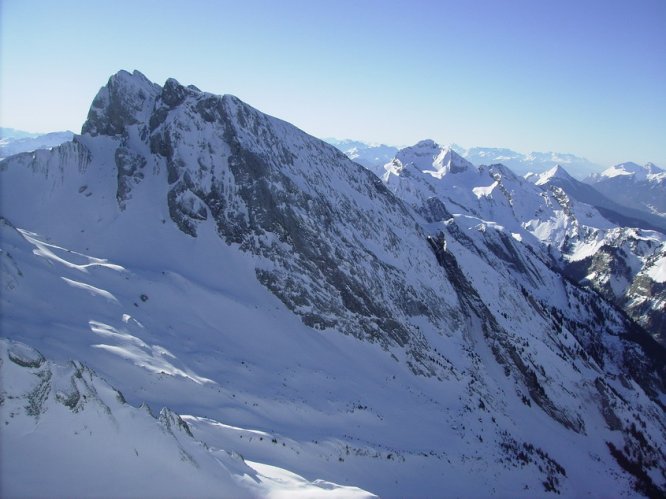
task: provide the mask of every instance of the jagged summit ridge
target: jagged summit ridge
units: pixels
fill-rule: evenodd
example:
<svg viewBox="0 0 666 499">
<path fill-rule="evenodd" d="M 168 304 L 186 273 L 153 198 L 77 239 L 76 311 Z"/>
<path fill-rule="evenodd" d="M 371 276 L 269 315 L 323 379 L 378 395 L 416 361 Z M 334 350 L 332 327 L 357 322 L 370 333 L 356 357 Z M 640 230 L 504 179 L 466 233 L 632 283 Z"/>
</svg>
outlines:
<svg viewBox="0 0 666 499">
<path fill-rule="evenodd" d="M 123 133 L 127 126 L 136 124 L 145 120 L 150 115 L 155 101 L 161 90 L 160 86 L 148 80 L 143 74 L 136 70 L 132 73 L 123 70 L 110 77 L 106 86 L 102 87 L 94 99 L 88 114 L 87 119 L 82 128 L 82 134 L 87 134 L 92 136 L 103 135 L 115 136 Z"/>
</svg>

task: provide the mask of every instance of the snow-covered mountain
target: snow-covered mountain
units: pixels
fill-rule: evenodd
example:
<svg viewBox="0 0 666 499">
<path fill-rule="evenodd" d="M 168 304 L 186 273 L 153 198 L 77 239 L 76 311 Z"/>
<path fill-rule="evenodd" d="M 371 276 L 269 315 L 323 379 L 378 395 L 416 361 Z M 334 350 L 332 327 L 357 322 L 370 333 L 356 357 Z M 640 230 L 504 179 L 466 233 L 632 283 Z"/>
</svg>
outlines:
<svg viewBox="0 0 666 499">
<path fill-rule="evenodd" d="M 666 220 L 666 171 L 651 163 L 641 166 L 635 163 L 627 162 L 612 167 L 599 174 L 590 176 L 584 180 L 598 191 L 622 205 L 658 216 Z"/>
<path fill-rule="evenodd" d="M 386 165 L 383 180 L 390 189 L 422 213 L 436 198 L 453 213 L 500 225 L 537 252 L 546 252 L 564 274 L 583 285 L 589 285 L 628 313 L 663 344 L 666 338 L 664 305 L 666 301 L 666 288 L 660 272 L 662 256 L 666 254 L 666 238 L 663 233 L 640 228 L 653 228 L 645 220 L 629 218 L 623 208 L 607 199 L 591 187 L 574 179 L 560 165 L 540 175 L 528 175 L 526 181 L 502 165 L 475 167 L 451 149 L 427 140 L 400 151 L 392 162 Z M 446 164 L 459 164 L 453 169 Z"/>
<path fill-rule="evenodd" d="M 599 174 L 590 177 L 597 180 L 608 179 L 618 177 L 623 177 L 630 178 L 636 182 L 648 181 L 651 182 L 660 182 L 664 180 L 666 173 L 663 169 L 658 167 L 652 163 L 648 163 L 642 166 L 632 162 L 626 162 L 614 166 L 605 170 Z"/>
<path fill-rule="evenodd" d="M 602 213 L 604 217 L 620 226 L 629 227 L 635 227 L 650 230 L 656 230 L 666 234 L 666 218 L 642 210 L 629 207 L 621 204 L 603 194 L 592 185 L 575 179 L 562 166 L 557 166 L 540 174 L 530 173 L 524 176 L 528 180 L 543 188 L 553 186 L 559 187 L 575 200 L 595 207 Z"/>
<path fill-rule="evenodd" d="M 320 479 L 389 496 L 501 496 L 661 494 L 664 486 L 664 350 L 617 307 L 562 276 L 555 248 L 548 249 L 544 240 L 563 241 L 575 223 L 556 197 L 499 165 L 479 168 L 428 140 L 399 153 L 381 180 L 331 146 L 228 95 L 215 96 L 170 79 L 161 87 L 138 73 L 119 72 L 97 93 L 81 135 L 55 149 L 17 155 L 0 162 L 3 336 L 34 346 L 57 364 L 80 358 L 135 404 L 173 408 L 195 437 L 210 448 L 240 453 L 248 466 L 268 477 L 271 465 L 297 473 L 308 486 L 330 487 Z M 48 473 L 57 466 L 33 467 L 26 457 L 7 477 L 10 490 L 30 492 L 16 477 Z M 613 225 L 592 208 L 571 205 L 577 223 Z M 27 437 L 9 424 L 0 430 L 20 442 Z M 66 417 L 62 435 L 73 435 L 78 423 Z M 30 448 L 32 452 L 49 449 L 46 437 Z M 79 459 L 97 452 L 73 446 Z M 108 467 L 109 479 L 122 479 L 121 471 Z M 69 490 L 56 482 L 51 490 Z"/>
<path fill-rule="evenodd" d="M 40 149 L 49 149 L 71 140 L 74 135 L 71 131 L 53 132 L 45 134 L 35 134 L 10 128 L 0 128 L 0 159 L 23 152 L 28 152 Z"/>
<path fill-rule="evenodd" d="M 591 186 L 574 179 L 560 166 L 538 175 L 533 175 L 527 178 L 543 189 L 561 193 L 570 199 L 593 206 L 608 220 L 617 225 L 610 231 L 588 230 L 587 242 L 577 246 L 566 243 L 559 245 L 569 262 L 565 265 L 565 273 L 579 282 L 590 285 L 608 299 L 621 307 L 649 331 L 662 344 L 666 343 L 666 280 L 663 276 L 666 251 L 666 237 L 666 220 L 658 216 L 622 206 L 608 198 Z M 654 228 L 662 234 L 654 233 Z"/>
</svg>

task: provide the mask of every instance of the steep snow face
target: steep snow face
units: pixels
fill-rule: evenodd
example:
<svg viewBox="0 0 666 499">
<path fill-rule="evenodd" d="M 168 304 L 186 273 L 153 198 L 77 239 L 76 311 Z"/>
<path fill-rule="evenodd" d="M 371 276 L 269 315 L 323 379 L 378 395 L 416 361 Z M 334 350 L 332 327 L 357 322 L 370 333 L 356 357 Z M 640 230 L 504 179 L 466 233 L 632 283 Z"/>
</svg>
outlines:
<svg viewBox="0 0 666 499">
<path fill-rule="evenodd" d="M 655 258 L 651 264 L 647 271 L 648 275 L 657 283 L 662 283 L 666 282 L 666 257 L 660 256 L 659 258 Z"/>
<path fill-rule="evenodd" d="M 593 296 L 571 288 L 500 229 L 481 224 L 462 231 L 450 223 L 444 226 L 450 251 L 431 238 L 439 264 L 464 304 L 458 318 L 464 325 L 464 338 L 441 338 L 432 354 L 445 368 L 446 377 L 436 380 L 419 376 L 375 346 L 332 331 L 324 335 L 304 326 L 252 277 L 253 258 L 220 242 L 211 225 L 194 239 L 167 224 L 144 240 L 145 221 L 126 221 L 121 234 L 153 256 L 144 260 L 139 252 L 110 248 L 120 260 L 89 255 L 3 223 L 3 332 L 40 345 L 62 359 L 76 352 L 121 387 L 131 401 L 147 400 L 152 407 L 176 406 L 196 437 L 216 449 L 240 452 L 263 477 L 294 483 L 295 477 L 254 463 L 258 461 L 294 470 L 308 478 L 356 485 L 388 496 L 398 490 L 430 496 L 445 486 L 459 495 L 506 494 L 527 496 L 550 487 L 565 493 L 630 489 L 631 483 L 607 452 L 606 440 L 617 447 L 638 445 L 629 430 L 626 437 L 618 431 L 639 415 L 646 423 L 647 452 L 659 447 L 660 429 L 652 426 L 658 413 L 636 381 L 649 388 L 657 371 L 636 347 L 622 340 L 623 320 L 604 304 L 592 314 Z M 161 241 L 160 252 L 152 252 L 150 240 Z M 130 482 L 118 494 L 132 495 L 133 486 Z M 580 448 L 599 456 L 590 462 Z M 20 475 L 35 470 L 26 462 Z M 123 478 L 107 467 L 110 477 Z M 64 418 L 61 427 L 75 424 Z M 81 449 L 82 456 L 94 451 Z"/>
<path fill-rule="evenodd" d="M 210 497 L 217 496 L 240 497 L 273 497 L 277 495 L 303 494 L 309 497 L 376 497 L 359 489 L 320 481 L 313 483 L 285 470 L 257 463 L 246 463 L 239 454 L 208 445 L 194 438 L 190 427 L 180 416 L 165 407 L 155 418 L 147 406 L 135 407 L 128 404 L 122 395 L 80 362 L 56 363 L 46 360 L 43 355 L 25 344 L 0 338 L 0 371 L 2 378 L 0 429 L 2 465 L 0 469 L 0 490 L 5 497 L 45 497 L 54 495 L 76 497 L 108 496 L 119 497 Z"/>
<path fill-rule="evenodd" d="M 443 489 L 460 496 L 532 496 L 555 490 L 568 495 L 630 493 L 635 484 L 645 490 L 663 483 L 659 450 L 666 445 L 663 423 L 663 355 L 616 308 L 562 279 L 551 256 L 521 220 L 550 220 L 566 211 L 555 193 L 544 192 L 500 165 L 476 169 L 428 141 L 387 168 L 388 185 L 411 203 L 402 203 L 375 177 L 330 146 L 231 97 L 211 95 L 170 80 L 161 88 L 138 74 L 119 73 L 99 92 L 80 138 L 49 151 L 22 154 L 0 162 L 2 194 L 2 335 L 36 345 L 56 361 L 82 357 L 134 403 L 173 407 L 208 446 L 240 451 L 264 475 L 276 480 L 298 480 L 271 467 L 290 468 L 307 479 L 357 485 L 381 495 L 437 496 Z M 621 467 L 628 462 L 643 471 L 633 476 Z M 574 206 L 570 220 L 584 216 Z"/>
</svg>

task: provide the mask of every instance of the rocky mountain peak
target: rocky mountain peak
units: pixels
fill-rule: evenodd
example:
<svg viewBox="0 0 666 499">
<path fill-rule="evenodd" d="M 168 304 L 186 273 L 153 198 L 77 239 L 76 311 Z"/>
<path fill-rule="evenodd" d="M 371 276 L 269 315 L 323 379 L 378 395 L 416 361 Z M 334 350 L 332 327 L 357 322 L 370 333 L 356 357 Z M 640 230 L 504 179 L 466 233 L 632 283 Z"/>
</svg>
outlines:
<svg viewBox="0 0 666 499">
<path fill-rule="evenodd" d="M 126 127 L 146 120 L 152 111 L 155 101 L 161 90 L 160 86 L 150 81 L 141 73 L 135 70 L 134 72 L 120 71 L 109 78 L 107 85 L 101 88 L 92 103 L 87 119 L 82 128 L 82 134 L 94 136 L 100 135 L 117 136 L 122 135 Z"/>
</svg>

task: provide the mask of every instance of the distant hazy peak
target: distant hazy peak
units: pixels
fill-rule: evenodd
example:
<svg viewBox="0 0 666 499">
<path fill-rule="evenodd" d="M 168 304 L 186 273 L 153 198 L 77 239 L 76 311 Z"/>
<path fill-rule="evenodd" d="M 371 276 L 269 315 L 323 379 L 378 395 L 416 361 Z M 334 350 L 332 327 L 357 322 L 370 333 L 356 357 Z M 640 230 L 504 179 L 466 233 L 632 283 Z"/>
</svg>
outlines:
<svg viewBox="0 0 666 499">
<path fill-rule="evenodd" d="M 517 152 L 507 148 L 500 148 L 478 147 L 471 147 L 473 148 L 465 149 L 459 148 L 461 153 L 465 155 L 477 155 L 481 157 L 493 157 L 491 158 L 504 157 L 511 158 L 521 156 Z"/>
<path fill-rule="evenodd" d="M 468 149 L 456 148 L 464 158 L 477 165 L 501 163 L 510 168 L 519 175 L 524 175 L 530 172 L 540 172 L 558 165 L 563 165 L 578 178 L 582 178 L 589 174 L 601 171 L 602 167 L 586 159 L 569 153 L 549 152 L 531 152 L 527 155 L 507 148 L 473 147 Z"/>
<path fill-rule="evenodd" d="M 601 175 L 608 177 L 613 177 L 619 175 L 629 175 L 638 173 L 642 173 L 645 169 L 636 163 L 632 162 L 625 162 L 613 166 L 603 171 Z"/>
<path fill-rule="evenodd" d="M 29 132 L 13 128 L 4 127 L 0 127 L 0 139 L 12 139 L 35 138 L 41 134 Z"/>
<path fill-rule="evenodd" d="M 664 174 L 664 170 L 651 163 L 642 166 L 634 162 L 624 162 L 607 169 L 602 172 L 598 177 L 599 180 L 607 179 L 624 176 L 628 177 L 630 176 L 634 179 L 640 181 L 648 180 L 648 176 Z"/>
<path fill-rule="evenodd" d="M 71 131 L 64 131 L 52 132 L 44 134 L 36 134 L 13 129 L 3 128 L 1 133 L 3 134 L 0 138 L 0 159 L 24 152 L 31 152 L 40 149 L 50 149 L 59 145 L 65 142 L 71 141 L 74 135 Z"/>
<path fill-rule="evenodd" d="M 358 149 L 381 148 L 393 148 L 398 149 L 393 146 L 384 143 L 378 142 L 368 142 L 350 139 L 339 139 L 332 137 L 328 137 L 320 139 L 334 146 L 343 151 L 351 149 Z"/>
</svg>

